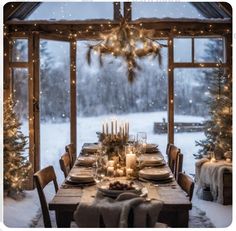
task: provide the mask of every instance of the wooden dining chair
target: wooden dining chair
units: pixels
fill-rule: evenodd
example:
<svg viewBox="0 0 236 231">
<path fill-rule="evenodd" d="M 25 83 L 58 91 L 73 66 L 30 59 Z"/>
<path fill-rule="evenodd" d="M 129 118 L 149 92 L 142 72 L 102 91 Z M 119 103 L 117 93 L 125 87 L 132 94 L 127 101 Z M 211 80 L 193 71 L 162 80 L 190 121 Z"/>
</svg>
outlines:
<svg viewBox="0 0 236 231">
<path fill-rule="evenodd" d="M 170 146 L 174 144 L 168 143 L 166 147 L 166 156 L 167 154 L 168 163 L 169 165 L 169 161 L 171 160 L 169 160 Z"/>
<path fill-rule="evenodd" d="M 51 182 L 53 182 L 55 190 L 56 193 L 58 190 L 58 185 L 55 173 L 53 166 L 49 166 L 35 173 L 33 177 L 38 193 L 42 210 L 43 215 L 43 219 L 45 228 L 51 228 L 52 226 L 52 225 L 49 213 L 48 206 L 45 195 L 43 190 L 47 184 L 48 185 Z"/>
<path fill-rule="evenodd" d="M 182 172 L 183 159 L 183 155 L 180 150 L 179 148 L 172 144 L 170 144 L 169 151 L 169 159 L 168 163 L 171 170 L 174 175 L 176 180 L 177 180 L 178 176 L 178 173 L 181 172 Z"/>
<path fill-rule="evenodd" d="M 60 167 L 62 171 L 64 174 L 65 178 L 67 177 L 71 169 L 71 160 L 70 156 L 68 152 L 65 152 L 61 157 L 59 161 L 60 165 Z"/>
<path fill-rule="evenodd" d="M 193 200 L 192 199 L 194 188 L 194 182 L 192 178 L 186 174 L 182 172 L 181 171 L 178 175 L 178 183 L 182 189 L 186 192 L 188 197 L 189 197 L 189 201 Z"/>
<path fill-rule="evenodd" d="M 70 165 L 71 163 L 71 168 L 72 168 L 75 162 L 76 158 L 76 154 L 74 144 L 72 144 L 72 143 L 65 146 L 65 150 L 68 154 L 69 153 L 70 158 L 71 160 Z"/>
</svg>

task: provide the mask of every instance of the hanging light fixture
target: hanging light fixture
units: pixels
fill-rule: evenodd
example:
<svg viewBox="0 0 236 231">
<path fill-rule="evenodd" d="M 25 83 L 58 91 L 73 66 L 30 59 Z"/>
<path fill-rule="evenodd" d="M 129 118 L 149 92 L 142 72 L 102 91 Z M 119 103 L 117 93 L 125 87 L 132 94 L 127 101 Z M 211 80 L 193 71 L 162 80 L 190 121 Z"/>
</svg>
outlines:
<svg viewBox="0 0 236 231">
<path fill-rule="evenodd" d="M 162 57 L 160 52 L 162 45 L 150 38 L 150 32 L 145 31 L 136 27 L 132 25 L 130 25 L 123 19 L 118 27 L 114 28 L 107 34 L 101 34 L 102 41 L 94 45 L 90 45 L 87 54 L 87 61 L 90 66 L 91 60 L 91 51 L 93 50 L 97 52 L 99 56 L 100 65 L 103 65 L 102 55 L 110 54 L 116 57 L 122 57 L 126 61 L 128 70 L 127 71 L 128 76 L 128 80 L 131 84 L 135 78 L 135 71 L 142 69 L 137 63 L 136 59 L 141 58 L 148 55 L 152 55 L 153 58 L 158 57 L 158 62 L 160 66 L 162 62 Z"/>
</svg>

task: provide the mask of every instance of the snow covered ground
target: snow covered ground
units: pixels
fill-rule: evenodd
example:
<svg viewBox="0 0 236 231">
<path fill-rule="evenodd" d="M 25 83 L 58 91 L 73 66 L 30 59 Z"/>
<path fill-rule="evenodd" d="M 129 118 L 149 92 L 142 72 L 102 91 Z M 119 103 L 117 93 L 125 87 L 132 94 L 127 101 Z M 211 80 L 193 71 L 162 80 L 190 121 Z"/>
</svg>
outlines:
<svg viewBox="0 0 236 231">
<path fill-rule="evenodd" d="M 167 143 L 167 134 L 153 134 L 153 128 L 154 122 L 162 122 L 164 117 L 167 122 L 167 112 L 152 112 L 150 113 L 135 113 L 124 115 L 107 115 L 95 117 L 77 117 L 77 150 L 79 151 L 84 143 L 93 142 L 97 142 L 98 139 L 96 133 L 97 131 L 101 131 L 103 122 L 112 118 L 115 118 L 119 121 L 128 121 L 130 125 L 130 133 L 135 135 L 139 132 L 147 132 L 147 142 L 152 143 L 157 143 L 157 144 L 164 155 Z M 59 157 L 63 154 L 65 145 L 69 143 L 70 125 L 69 123 L 51 123 L 41 123 L 41 166 L 44 167 L 50 164 L 54 166 L 58 175 L 59 181 L 63 179 L 63 176 L 59 167 Z M 193 155 L 199 149 L 195 145 L 195 140 L 199 140 L 204 138 L 203 132 L 199 132 L 195 133 L 179 133 L 175 134 L 175 143 L 181 150 L 184 155 L 183 169 L 190 174 L 194 173 L 194 165 L 195 161 Z M 204 121 L 202 117 L 191 116 L 175 115 L 175 122 L 199 122 Z"/>
<path fill-rule="evenodd" d="M 158 135 L 153 133 L 153 122 L 162 122 L 163 118 L 167 119 L 167 112 L 154 112 L 152 113 L 139 113 L 116 116 L 111 115 L 107 116 L 91 117 L 84 118 L 78 117 L 77 120 L 77 146 L 79 151 L 83 143 L 88 142 L 97 142 L 97 137 L 96 132 L 101 130 L 102 123 L 107 119 L 114 118 L 114 117 L 120 121 L 128 121 L 130 124 L 130 134 L 137 134 L 137 132 L 143 131 L 147 133 L 147 138 L 149 143 L 157 143 L 157 144 L 164 155 L 167 142 L 167 134 Z M 49 123 L 41 123 L 41 168 L 50 164 L 54 166 L 58 178 L 58 182 L 61 183 L 63 179 L 63 175 L 59 167 L 59 157 L 63 154 L 65 145 L 69 143 L 70 126 L 69 123 L 63 123 L 59 124 L 47 122 Z M 22 201 L 18 201 L 8 198 L 4 198 L 4 223 L 9 227 L 27 227 L 34 216 L 40 206 L 36 190 L 26 192 L 26 198 Z M 203 132 L 199 132 L 195 133 L 179 133 L 175 134 L 175 144 L 180 147 L 184 157 L 183 170 L 190 174 L 194 174 L 195 171 L 194 166 L 195 162 L 193 154 L 197 152 L 198 147 L 195 147 L 195 140 L 199 140 L 204 138 Z M 216 227 L 225 227 L 229 225 L 232 217 L 232 206 L 223 206 L 216 203 L 203 201 L 199 199 L 194 195 L 193 200 L 193 204 L 205 211 Z M 182 122 L 199 122 L 204 119 L 200 117 L 175 115 L 175 121 Z M 53 187 L 46 187 L 46 192 L 48 200 L 54 195 Z"/>
</svg>

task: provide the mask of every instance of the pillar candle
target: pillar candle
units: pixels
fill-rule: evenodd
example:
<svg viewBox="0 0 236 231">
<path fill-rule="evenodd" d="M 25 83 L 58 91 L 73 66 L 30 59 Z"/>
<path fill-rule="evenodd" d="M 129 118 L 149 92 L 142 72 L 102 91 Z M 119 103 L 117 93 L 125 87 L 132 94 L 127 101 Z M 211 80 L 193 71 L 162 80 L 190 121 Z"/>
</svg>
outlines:
<svg viewBox="0 0 236 231">
<path fill-rule="evenodd" d="M 108 123 L 106 123 L 106 133 L 108 136 Z"/>
<path fill-rule="evenodd" d="M 113 136 L 113 121 L 111 121 L 111 133 Z"/>
<path fill-rule="evenodd" d="M 115 120 L 115 134 L 117 134 L 117 120 Z"/>
<path fill-rule="evenodd" d="M 114 160 L 109 160 L 108 163 L 108 167 L 114 167 L 114 162 L 115 164 Z"/>
<path fill-rule="evenodd" d="M 121 177 L 122 176 L 124 175 L 124 171 L 121 169 L 117 169 L 117 175 Z"/>
<path fill-rule="evenodd" d="M 126 169 L 132 168 L 133 169 L 137 168 L 136 167 L 136 155 L 133 153 L 128 153 L 126 156 Z"/>
<path fill-rule="evenodd" d="M 126 174 L 127 176 L 131 176 L 133 173 L 133 169 L 129 168 L 126 169 Z"/>
<path fill-rule="evenodd" d="M 113 176 L 114 174 L 114 167 L 111 167 L 111 166 L 107 168 L 107 175 L 109 176 Z"/>
</svg>

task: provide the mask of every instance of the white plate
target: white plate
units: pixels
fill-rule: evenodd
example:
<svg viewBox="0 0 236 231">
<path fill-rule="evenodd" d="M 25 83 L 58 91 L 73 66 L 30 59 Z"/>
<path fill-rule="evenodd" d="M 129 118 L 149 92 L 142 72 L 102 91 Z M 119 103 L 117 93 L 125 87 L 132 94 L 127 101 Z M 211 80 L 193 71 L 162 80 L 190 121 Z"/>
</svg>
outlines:
<svg viewBox="0 0 236 231">
<path fill-rule="evenodd" d="M 86 165 L 84 166 L 92 165 L 94 162 L 95 164 L 96 158 L 95 156 L 81 156 L 77 158 L 77 164 L 80 165 Z"/>
<path fill-rule="evenodd" d="M 140 156 L 140 160 L 146 164 L 151 163 L 151 164 L 155 164 L 156 162 L 156 164 L 164 162 L 163 161 L 163 157 L 159 155 L 155 154 L 144 154 Z"/>
<path fill-rule="evenodd" d="M 94 180 L 94 178 L 92 174 L 90 173 L 92 172 L 87 171 L 89 172 L 81 172 L 83 171 L 75 173 L 70 173 L 69 176 L 70 180 L 76 182 L 90 182 Z"/>
<path fill-rule="evenodd" d="M 83 184 L 95 182 L 94 179 L 95 178 L 85 179 L 79 179 L 81 180 L 76 179 L 76 180 L 71 178 L 69 175 L 66 179 L 66 183 L 67 182 L 75 184 Z"/>
<path fill-rule="evenodd" d="M 136 183 L 136 181 L 133 185 L 134 189 L 128 190 L 117 190 L 109 189 L 109 184 L 112 182 L 104 182 L 104 183 L 102 182 L 97 185 L 98 190 L 103 193 L 103 195 L 110 197 L 112 197 L 114 198 L 125 192 L 134 193 L 138 195 L 142 194 L 142 189 L 144 188 L 142 184 L 140 183 Z M 129 184 L 129 182 L 123 182 L 121 183 L 125 183 Z"/>
<path fill-rule="evenodd" d="M 145 168 L 139 171 L 139 176 L 142 178 L 155 180 L 166 179 L 170 176 L 170 170 L 166 168 Z"/>
</svg>

